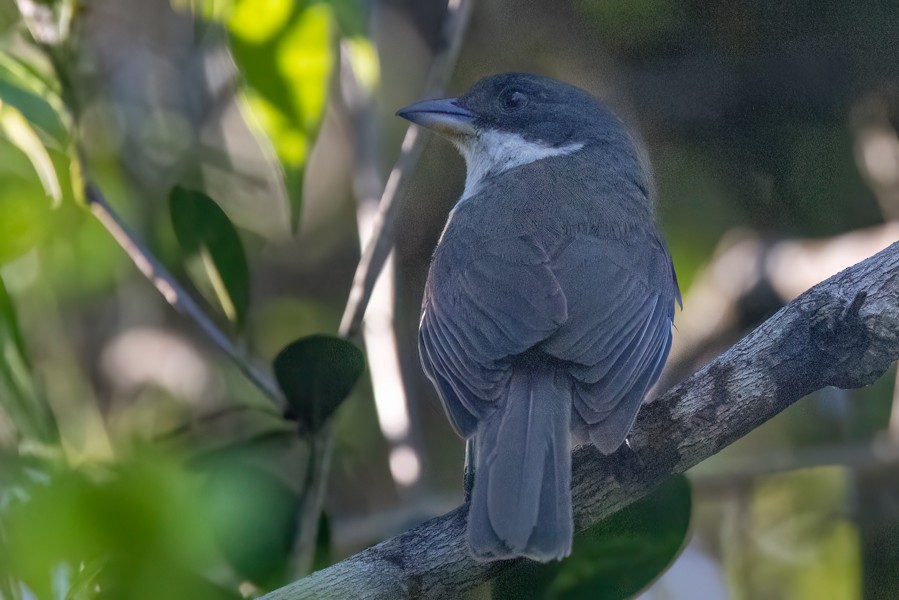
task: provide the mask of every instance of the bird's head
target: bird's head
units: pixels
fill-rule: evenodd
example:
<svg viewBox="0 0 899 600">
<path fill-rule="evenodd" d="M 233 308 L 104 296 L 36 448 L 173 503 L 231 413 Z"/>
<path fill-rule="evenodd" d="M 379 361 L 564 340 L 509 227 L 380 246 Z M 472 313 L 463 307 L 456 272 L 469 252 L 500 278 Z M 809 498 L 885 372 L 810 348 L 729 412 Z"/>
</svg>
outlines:
<svg viewBox="0 0 899 600">
<path fill-rule="evenodd" d="M 397 112 L 398 116 L 436 132 L 456 145 L 468 163 L 469 176 L 466 185 L 466 195 L 471 186 L 479 183 L 484 177 L 544 158 L 574 153 L 592 143 L 601 142 L 626 149 L 628 154 L 635 154 L 634 144 L 621 122 L 612 113 L 586 92 L 576 87 L 553 79 L 525 73 L 504 73 L 483 78 L 461 97 L 417 102 Z"/>
</svg>

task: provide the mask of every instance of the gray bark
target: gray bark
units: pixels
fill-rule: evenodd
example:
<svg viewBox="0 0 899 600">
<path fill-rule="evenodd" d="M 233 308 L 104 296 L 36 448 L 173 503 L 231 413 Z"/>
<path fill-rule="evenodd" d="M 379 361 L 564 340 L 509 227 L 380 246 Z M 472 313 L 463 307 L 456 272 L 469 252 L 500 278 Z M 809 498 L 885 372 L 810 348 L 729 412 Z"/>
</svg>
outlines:
<svg viewBox="0 0 899 600">
<path fill-rule="evenodd" d="M 740 438 L 806 395 L 825 386 L 852 388 L 873 383 L 899 356 L 899 243 L 838 274 L 807 291 L 710 364 L 642 409 L 631 438 L 640 460 L 623 451 L 604 458 L 590 446 L 576 449 L 573 456 L 573 492 L 575 529 L 581 531 L 641 497 L 671 474 L 681 473 Z M 264 600 L 293 600 L 303 598 L 456 598 L 520 563 L 516 560 L 481 564 L 469 556 L 464 534 L 467 506 L 463 506 L 334 565 L 264 596 Z"/>
</svg>

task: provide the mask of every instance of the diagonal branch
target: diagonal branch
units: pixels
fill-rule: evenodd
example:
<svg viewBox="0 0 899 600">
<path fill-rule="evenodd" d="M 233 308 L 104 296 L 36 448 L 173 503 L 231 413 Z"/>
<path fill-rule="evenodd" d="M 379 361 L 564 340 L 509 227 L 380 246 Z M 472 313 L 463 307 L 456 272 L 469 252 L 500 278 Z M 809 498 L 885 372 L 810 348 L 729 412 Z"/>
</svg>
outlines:
<svg viewBox="0 0 899 600">
<path fill-rule="evenodd" d="M 352 339 L 358 335 L 364 314 L 378 277 L 394 245 L 396 216 L 398 208 L 408 186 L 409 176 L 420 158 L 424 145 L 420 130 L 414 125 L 408 128 L 401 146 L 401 153 L 390 174 L 380 199 L 378 213 L 373 226 L 373 230 L 355 273 L 347 304 L 339 328 L 340 335 Z M 473 0 L 449 0 L 438 52 L 434 57 L 424 86 L 423 97 L 431 97 L 442 94 L 453 72 L 472 10 Z"/>
<path fill-rule="evenodd" d="M 115 213 L 96 185 L 88 183 L 84 190 L 86 201 L 95 216 L 125 252 L 140 271 L 152 284 L 172 307 L 193 321 L 214 344 L 227 355 L 247 378 L 270 399 L 280 409 L 286 408 L 286 402 L 280 389 L 275 381 L 269 374 L 258 369 L 249 360 L 191 297 L 150 251 L 126 226 L 119 216 Z"/>
<path fill-rule="evenodd" d="M 573 455 L 573 489 L 575 528 L 581 531 L 639 498 L 670 475 L 683 472 L 743 436 L 806 395 L 825 386 L 858 387 L 873 383 L 899 356 L 899 242 L 889 248 L 811 288 L 706 367 L 642 409 L 631 437 L 643 464 L 638 466 L 622 452 L 605 458 L 591 447 L 578 448 Z M 292 600 L 307 598 L 455 598 L 521 563 L 517 561 L 478 563 L 469 556 L 464 536 L 466 507 L 461 507 L 266 596 L 262 600 Z"/>
<path fill-rule="evenodd" d="M 339 331 L 341 338 L 352 339 L 358 337 L 363 317 L 378 278 L 393 247 L 395 236 L 395 219 L 398 205 L 405 192 L 409 173 L 413 171 L 420 157 L 423 146 L 417 130 L 413 127 L 407 130 L 400 154 L 380 197 L 377 215 L 371 227 L 371 235 L 363 231 L 369 226 L 360 219 L 360 234 L 364 240 L 368 235 L 369 241 L 357 268 Z M 299 533 L 296 541 L 297 567 L 301 573 L 310 566 L 318 532 L 318 521 L 323 501 L 333 443 L 333 423 L 327 425 L 311 437 L 307 480 L 300 503 Z M 441 34 L 440 49 L 434 56 L 425 85 L 425 94 L 440 94 L 453 72 L 470 16 L 472 0 L 448 0 L 447 11 Z M 365 188 L 360 196 L 360 212 L 367 208 L 367 197 L 371 191 L 371 180 L 367 178 Z M 359 177 L 355 177 L 356 191 L 360 192 Z M 380 192 L 379 186 L 374 193 L 375 200 Z M 365 124 L 355 122 L 357 129 Z"/>
</svg>

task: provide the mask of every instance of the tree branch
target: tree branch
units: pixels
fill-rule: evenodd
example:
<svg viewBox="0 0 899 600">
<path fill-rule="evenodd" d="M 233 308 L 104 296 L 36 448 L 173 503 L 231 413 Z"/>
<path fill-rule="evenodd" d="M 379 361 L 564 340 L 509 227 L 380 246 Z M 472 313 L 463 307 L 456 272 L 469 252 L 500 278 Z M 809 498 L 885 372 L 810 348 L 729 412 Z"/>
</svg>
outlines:
<svg viewBox="0 0 899 600">
<path fill-rule="evenodd" d="M 346 339 L 353 339 L 359 335 L 363 318 L 377 280 L 393 247 L 395 236 L 395 218 L 399 202 L 405 194 L 408 178 L 420 158 L 423 145 L 416 129 L 410 126 L 402 144 L 401 153 L 380 196 L 377 214 L 371 227 L 371 235 L 356 271 L 344 313 L 339 328 L 339 335 Z M 299 532 L 295 546 L 299 558 L 297 568 L 303 572 L 311 564 L 318 528 L 318 521 L 323 501 L 333 443 L 333 424 L 328 424 L 310 438 L 310 459 L 307 467 L 310 475 L 301 498 Z M 440 94 L 453 72 L 470 16 L 472 0 L 448 0 L 447 11 L 441 34 L 441 48 L 434 56 L 425 85 L 425 94 Z M 354 187 L 360 203 L 360 214 L 366 211 L 373 185 L 377 186 L 372 199 L 376 200 L 381 189 L 380 177 L 367 163 L 362 169 L 364 176 L 374 173 L 375 181 L 368 177 L 360 177 L 359 168 L 354 175 Z M 364 241 L 368 224 L 359 219 L 360 236 Z M 357 133 L 363 125 L 358 120 L 354 123 Z"/>
<path fill-rule="evenodd" d="M 899 356 L 899 242 L 878 254 L 834 276 L 804 293 L 695 375 L 642 409 L 631 437 L 643 464 L 638 466 L 622 452 L 604 458 L 593 447 L 581 447 L 574 451 L 572 477 L 575 529 L 581 531 L 646 494 L 671 474 L 681 473 L 758 427 L 804 396 L 825 386 L 858 387 L 873 383 Z M 455 510 L 263 597 L 267 600 L 294 600 L 304 598 L 454 598 L 520 564 L 522 560 L 480 563 L 470 557 L 464 535 L 467 506 Z"/>
<path fill-rule="evenodd" d="M 86 201 L 95 216 L 125 252 L 140 271 L 152 284 L 172 307 L 193 321 L 214 344 L 227 355 L 240 370 L 252 383 L 272 400 L 279 409 L 283 410 L 287 405 L 279 387 L 270 375 L 256 368 L 249 360 L 214 323 L 168 271 L 126 226 L 119 216 L 115 213 L 96 185 L 87 183 L 84 190 Z"/>
<path fill-rule="evenodd" d="M 379 203 L 379 208 L 370 240 L 364 251 L 356 271 L 345 310 L 338 331 L 342 337 L 353 338 L 358 335 L 364 314 L 378 277 L 394 245 L 396 213 L 408 185 L 408 177 L 418 162 L 424 147 L 420 129 L 413 125 L 408 128 L 401 146 L 401 153 L 390 174 Z M 438 52 L 434 57 L 424 86 L 423 97 L 431 97 L 442 94 L 453 72 L 472 10 L 473 0 L 448 0 L 446 16 Z"/>
</svg>

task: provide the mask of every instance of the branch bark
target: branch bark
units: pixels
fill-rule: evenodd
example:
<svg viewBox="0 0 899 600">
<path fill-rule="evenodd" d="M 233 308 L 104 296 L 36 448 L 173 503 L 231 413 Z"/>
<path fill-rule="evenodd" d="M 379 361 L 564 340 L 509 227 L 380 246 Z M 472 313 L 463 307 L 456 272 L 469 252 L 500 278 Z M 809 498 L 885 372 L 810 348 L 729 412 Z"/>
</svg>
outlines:
<svg viewBox="0 0 899 600">
<path fill-rule="evenodd" d="M 811 288 L 699 372 L 642 409 L 631 437 L 643 465 L 638 465 L 624 452 L 604 457 L 591 447 L 577 448 L 572 459 L 575 530 L 581 531 L 641 497 L 673 473 L 681 473 L 758 427 L 805 395 L 826 386 L 853 388 L 873 383 L 899 356 L 899 243 Z M 455 510 L 263 597 L 267 600 L 294 600 L 304 598 L 454 598 L 520 564 L 522 560 L 480 563 L 469 556 L 464 534 L 467 506 Z"/>
</svg>

